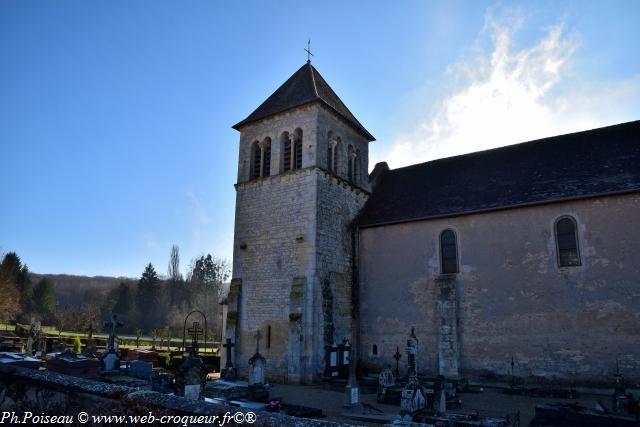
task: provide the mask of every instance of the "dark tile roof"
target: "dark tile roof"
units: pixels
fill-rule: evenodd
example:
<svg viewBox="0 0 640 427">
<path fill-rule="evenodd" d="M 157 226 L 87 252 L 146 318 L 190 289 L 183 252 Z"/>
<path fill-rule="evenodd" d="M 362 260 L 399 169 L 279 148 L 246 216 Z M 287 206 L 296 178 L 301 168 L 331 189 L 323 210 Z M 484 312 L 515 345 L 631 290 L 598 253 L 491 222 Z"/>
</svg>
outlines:
<svg viewBox="0 0 640 427">
<path fill-rule="evenodd" d="M 234 129 L 238 130 L 245 125 L 311 102 L 321 102 L 345 120 L 370 141 L 376 140 L 354 116 L 331 88 L 321 75 L 308 61 L 298 70 L 270 96 L 254 111 L 245 119 L 233 126 Z"/>
<path fill-rule="evenodd" d="M 547 138 L 500 148 L 437 160 L 388 171 L 383 175 L 362 212 L 359 221 L 360 227 L 390 223 L 459 215 L 469 213 L 617 193 L 640 191 L 640 120 L 602 128 Z"/>
</svg>

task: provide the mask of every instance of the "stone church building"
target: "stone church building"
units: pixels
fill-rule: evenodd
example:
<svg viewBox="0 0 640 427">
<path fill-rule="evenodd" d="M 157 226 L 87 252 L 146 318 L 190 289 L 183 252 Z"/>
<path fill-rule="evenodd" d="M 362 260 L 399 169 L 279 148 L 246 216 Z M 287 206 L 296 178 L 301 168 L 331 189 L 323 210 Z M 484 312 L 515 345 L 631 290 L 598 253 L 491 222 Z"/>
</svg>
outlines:
<svg viewBox="0 0 640 427">
<path fill-rule="evenodd" d="M 618 365 L 627 378 L 640 379 L 640 121 L 533 141 L 389 170 L 386 163 L 378 163 L 368 175 L 368 144 L 375 140 L 308 61 L 246 118 L 233 127 L 240 132 L 232 283 L 228 300 L 226 336 L 235 343 L 234 362 L 245 375 L 256 348 L 256 332 L 261 331 L 260 350 L 267 360 L 267 376 L 271 381 L 310 382 L 323 377 L 328 363 L 326 348 L 341 342 L 351 346 L 360 366 L 375 371 L 388 364 L 395 366 L 394 353 L 403 351 L 412 326 L 420 344 L 418 367 L 421 373 L 456 378 L 505 378 L 512 373 L 518 377 L 594 382 L 610 381 Z"/>
</svg>

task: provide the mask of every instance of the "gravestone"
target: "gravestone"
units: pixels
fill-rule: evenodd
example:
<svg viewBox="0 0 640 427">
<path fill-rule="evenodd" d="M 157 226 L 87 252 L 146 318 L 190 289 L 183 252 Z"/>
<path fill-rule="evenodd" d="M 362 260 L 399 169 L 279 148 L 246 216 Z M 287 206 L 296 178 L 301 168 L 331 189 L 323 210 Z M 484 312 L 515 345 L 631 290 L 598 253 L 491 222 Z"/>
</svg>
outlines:
<svg viewBox="0 0 640 427">
<path fill-rule="evenodd" d="M 331 378 L 335 378 L 339 377 L 338 356 L 338 346 L 333 341 L 332 344 L 325 347 L 325 376 Z"/>
<path fill-rule="evenodd" d="M 389 402 L 393 400 L 397 392 L 396 378 L 390 366 L 386 365 L 380 373 L 378 377 L 377 402 L 380 403 Z"/>
<path fill-rule="evenodd" d="M 130 371 L 130 375 L 136 378 L 145 379 L 151 379 L 153 372 L 153 364 L 142 360 L 134 360 L 130 362 L 129 367 Z"/>
<path fill-rule="evenodd" d="M 189 329 L 189 334 L 192 338 L 192 342 L 189 355 L 178 369 L 175 375 L 176 394 L 190 400 L 204 400 L 205 394 L 205 386 L 207 371 L 204 362 L 197 356 L 198 342 L 198 338 L 203 331 L 199 327 L 199 322 L 194 322 L 193 327 Z"/>
<path fill-rule="evenodd" d="M 175 373 L 176 394 L 191 400 L 203 400 L 204 398 L 205 384 L 207 372 L 204 363 L 200 357 L 190 355 L 185 360 Z"/>
<path fill-rule="evenodd" d="M 74 353 L 69 349 L 55 357 L 48 360 L 47 365 L 47 370 L 81 378 L 92 379 L 98 379 L 101 365 L 97 360 L 87 357 L 81 354 Z"/>
<path fill-rule="evenodd" d="M 232 359 L 232 350 L 235 345 L 230 338 L 226 338 L 226 343 L 222 345 L 226 351 L 226 361 L 225 366 L 221 373 L 221 378 L 229 380 L 237 379 L 237 370 L 233 364 Z"/>
<path fill-rule="evenodd" d="M 120 370 L 120 362 L 121 360 L 119 355 L 112 348 L 105 353 L 101 357 L 101 368 L 103 372 L 114 372 Z"/>
<path fill-rule="evenodd" d="M 412 414 L 421 409 L 427 407 L 426 394 L 419 383 L 417 367 L 418 345 L 418 341 L 412 326 L 410 338 L 407 341 L 408 381 L 402 392 L 400 406 L 401 414 Z"/>
<path fill-rule="evenodd" d="M 27 339 L 26 348 L 25 353 L 32 357 L 33 354 L 33 339 L 31 335 L 32 334 L 30 334 Z"/>
<path fill-rule="evenodd" d="M 116 319 L 117 317 L 114 313 L 110 321 L 104 323 L 104 326 L 109 328 L 110 332 L 107 344 L 107 350 L 101 357 L 102 373 L 110 373 L 119 371 L 121 359 L 117 351 L 117 339 L 116 328 L 122 327 L 124 325 Z"/>
<path fill-rule="evenodd" d="M 250 366 L 249 381 L 248 380 L 249 388 L 249 399 L 253 401 L 268 403 L 269 392 L 265 385 L 265 371 L 266 359 L 259 353 L 259 342 L 261 338 L 261 334 L 259 330 L 255 333 L 256 343 L 256 353 L 250 358 L 248 362 Z"/>
<path fill-rule="evenodd" d="M 255 336 L 256 340 L 256 351 L 254 355 L 250 358 L 248 362 L 250 366 L 249 382 L 249 386 L 264 385 L 264 371 L 266 360 L 259 352 L 259 341 L 261 337 L 260 331 L 258 330 Z"/>
</svg>

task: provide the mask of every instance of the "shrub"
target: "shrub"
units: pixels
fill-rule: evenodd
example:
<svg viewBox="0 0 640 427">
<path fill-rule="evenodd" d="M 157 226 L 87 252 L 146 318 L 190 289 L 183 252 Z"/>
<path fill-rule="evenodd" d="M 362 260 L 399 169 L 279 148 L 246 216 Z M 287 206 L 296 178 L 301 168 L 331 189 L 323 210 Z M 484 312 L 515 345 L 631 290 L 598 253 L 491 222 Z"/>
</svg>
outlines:
<svg viewBox="0 0 640 427">
<path fill-rule="evenodd" d="M 80 353 L 81 349 L 81 341 L 79 337 L 80 336 L 76 336 L 73 342 L 73 349 L 74 353 Z"/>
</svg>

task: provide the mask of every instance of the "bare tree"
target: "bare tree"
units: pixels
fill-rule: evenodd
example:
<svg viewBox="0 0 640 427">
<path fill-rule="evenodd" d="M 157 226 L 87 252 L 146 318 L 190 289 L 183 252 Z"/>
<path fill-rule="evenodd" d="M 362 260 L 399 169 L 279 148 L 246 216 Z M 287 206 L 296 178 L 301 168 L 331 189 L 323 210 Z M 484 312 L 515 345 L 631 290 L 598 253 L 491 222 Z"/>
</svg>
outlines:
<svg viewBox="0 0 640 427">
<path fill-rule="evenodd" d="M 180 272 L 180 261 L 179 248 L 177 245 L 173 245 L 171 249 L 170 255 L 170 259 L 168 267 L 168 278 L 173 282 L 177 282 L 182 281 L 182 276 Z"/>
</svg>

